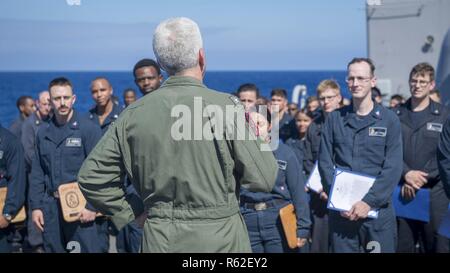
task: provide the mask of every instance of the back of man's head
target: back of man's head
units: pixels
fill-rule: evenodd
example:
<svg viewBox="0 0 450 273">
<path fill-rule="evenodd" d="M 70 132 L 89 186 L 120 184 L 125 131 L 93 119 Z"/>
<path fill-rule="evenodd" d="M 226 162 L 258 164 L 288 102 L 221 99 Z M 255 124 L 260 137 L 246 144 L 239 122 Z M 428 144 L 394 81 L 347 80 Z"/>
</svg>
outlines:
<svg viewBox="0 0 450 273">
<path fill-rule="evenodd" d="M 202 37 L 198 25 L 190 19 L 183 17 L 167 19 L 158 25 L 153 36 L 153 47 L 154 53 L 162 69 L 163 69 L 170 75 L 174 75 L 182 71 L 195 67 L 198 63 L 199 52 L 203 47 Z"/>
</svg>

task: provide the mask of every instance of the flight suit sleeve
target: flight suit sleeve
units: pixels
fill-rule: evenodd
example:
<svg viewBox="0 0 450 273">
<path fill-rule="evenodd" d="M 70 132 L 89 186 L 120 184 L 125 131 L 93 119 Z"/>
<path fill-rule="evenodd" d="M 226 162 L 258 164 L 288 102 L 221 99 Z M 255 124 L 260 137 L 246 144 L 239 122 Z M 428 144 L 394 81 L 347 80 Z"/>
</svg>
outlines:
<svg viewBox="0 0 450 273">
<path fill-rule="evenodd" d="M 34 155 L 32 158 L 32 165 L 30 177 L 29 182 L 29 193 L 30 205 L 32 210 L 39 209 L 43 209 L 43 200 L 45 193 L 45 176 L 41 159 L 40 148 L 39 150 L 40 144 L 40 138 L 36 136 L 36 144 L 34 150 Z"/>
<path fill-rule="evenodd" d="M 89 124 L 87 132 L 84 136 L 85 140 L 84 141 L 85 145 L 84 146 L 85 152 L 86 158 L 92 150 L 93 150 L 95 146 L 99 141 L 101 139 L 102 133 L 101 129 L 99 127 L 92 124 Z M 91 211 L 97 212 L 97 210 L 90 202 L 86 202 L 85 208 Z"/>
<path fill-rule="evenodd" d="M 123 177 L 125 174 L 125 169 L 130 169 L 129 164 L 130 160 L 129 153 L 125 151 L 125 146 L 120 144 L 120 139 L 124 139 L 125 129 L 124 131 L 123 119 L 119 118 L 110 128 L 100 141 L 91 152 L 83 163 L 78 175 L 78 180 L 81 190 L 87 201 L 105 215 L 111 216 L 112 221 L 118 230 L 122 229 L 125 225 L 132 221 L 138 216 L 144 212 L 140 200 L 126 199 L 126 194 L 123 183 Z"/>
<path fill-rule="evenodd" d="M 324 190 L 328 195 L 332 184 L 334 173 L 333 150 L 333 137 L 332 126 L 334 118 L 334 113 L 331 113 L 324 123 L 322 127 L 320 145 L 319 151 L 318 166 L 319 171 L 321 178 L 321 182 Z"/>
<path fill-rule="evenodd" d="M 240 185 L 250 191 L 258 191 L 269 192 L 274 188 L 278 170 L 278 166 L 274 156 L 272 150 L 263 151 L 262 148 L 263 143 L 258 137 L 257 138 L 245 119 L 245 111 L 241 105 L 236 105 L 235 110 L 237 115 L 232 117 L 228 116 L 228 120 L 234 120 L 232 137 L 230 138 L 233 153 L 235 172 L 239 180 Z M 226 115 L 229 115 L 228 110 Z"/>
<path fill-rule="evenodd" d="M 5 155 L 7 172 L 7 194 L 3 211 L 3 215 L 4 214 L 16 215 L 24 203 L 25 199 L 26 178 L 25 169 L 24 152 L 19 140 L 15 138 L 11 138 L 11 140 L 8 144 L 8 148 Z"/>
<path fill-rule="evenodd" d="M 446 121 L 443 127 L 443 130 L 440 136 L 440 141 L 439 141 L 437 154 L 438 166 L 441 177 L 444 187 L 446 193 L 449 199 L 450 197 L 450 116 Z"/>
<path fill-rule="evenodd" d="M 36 137 L 32 127 L 29 122 L 24 122 L 22 126 L 22 129 L 21 142 L 23 146 L 24 150 L 24 155 L 27 171 L 29 172 L 31 168 L 32 162 L 32 156 L 34 155 L 35 149 L 34 151 L 35 137 Z"/>
<path fill-rule="evenodd" d="M 297 238 L 306 238 L 309 236 L 309 232 L 311 224 L 309 208 L 307 195 L 305 191 L 305 179 L 303 173 L 302 167 L 301 165 L 295 156 L 291 156 L 288 160 L 286 177 L 287 179 L 287 184 L 292 199 L 296 214 L 297 218 Z"/>
<path fill-rule="evenodd" d="M 391 200 L 393 191 L 401 177 L 402 169 L 400 165 L 403 160 L 403 152 L 401 130 L 401 125 L 397 116 L 393 116 L 387 129 L 385 152 L 385 159 L 380 173 L 377 177 L 373 185 L 365 196 L 361 199 L 372 208 L 379 208 L 387 204 Z"/>
<path fill-rule="evenodd" d="M 262 142 L 259 140 L 255 141 L 247 140 L 237 140 L 233 142 L 235 166 L 236 172 L 239 174 L 241 186 L 251 191 L 257 191 L 270 192 L 273 188 L 275 182 L 278 169 L 276 161 L 273 155 L 272 151 L 261 151 L 261 146 Z"/>
</svg>

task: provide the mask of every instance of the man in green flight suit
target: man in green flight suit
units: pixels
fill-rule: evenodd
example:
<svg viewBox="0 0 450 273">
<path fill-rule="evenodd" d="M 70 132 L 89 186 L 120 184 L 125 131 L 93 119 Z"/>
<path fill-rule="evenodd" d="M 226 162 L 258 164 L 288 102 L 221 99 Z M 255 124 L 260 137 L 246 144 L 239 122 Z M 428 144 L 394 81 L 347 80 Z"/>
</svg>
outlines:
<svg viewBox="0 0 450 273">
<path fill-rule="evenodd" d="M 239 210 L 237 192 L 240 186 L 253 191 L 270 192 L 274 185 L 277 173 L 277 165 L 271 150 L 263 151 L 262 143 L 245 122 L 245 110 L 237 97 L 208 89 L 202 82 L 206 66 L 206 61 L 200 31 L 196 23 L 187 18 L 173 18 L 163 22 L 156 28 L 153 38 L 153 48 L 159 64 L 170 76 L 161 87 L 127 107 L 86 159 L 78 175 L 80 187 L 87 200 L 105 215 L 109 215 L 118 229 L 135 219 L 143 226 L 142 252 L 250 252 L 251 248 L 245 224 Z M 126 200 L 120 177 L 126 174 L 145 203 L 145 211 L 140 210 L 136 200 Z"/>
</svg>

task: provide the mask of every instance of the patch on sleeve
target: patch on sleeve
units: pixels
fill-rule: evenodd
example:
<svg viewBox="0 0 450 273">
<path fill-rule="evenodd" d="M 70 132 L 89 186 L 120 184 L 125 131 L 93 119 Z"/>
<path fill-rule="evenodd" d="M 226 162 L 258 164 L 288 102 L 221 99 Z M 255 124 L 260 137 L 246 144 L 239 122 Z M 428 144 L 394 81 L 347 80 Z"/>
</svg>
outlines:
<svg viewBox="0 0 450 273">
<path fill-rule="evenodd" d="M 282 160 L 277 160 L 278 166 L 278 168 L 282 170 L 286 170 L 287 166 L 287 162 Z"/>
<path fill-rule="evenodd" d="M 228 97 L 230 98 L 230 100 L 236 105 L 241 105 L 240 99 L 237 97 L 233 95 Z"/>
</svg>

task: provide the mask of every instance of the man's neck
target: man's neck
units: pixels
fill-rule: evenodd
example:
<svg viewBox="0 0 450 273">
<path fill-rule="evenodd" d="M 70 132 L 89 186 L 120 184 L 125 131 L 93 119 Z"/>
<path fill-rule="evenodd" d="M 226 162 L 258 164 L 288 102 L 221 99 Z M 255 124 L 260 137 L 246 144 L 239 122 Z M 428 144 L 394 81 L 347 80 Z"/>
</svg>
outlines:
<svg viewBox="0 0 450 273">
<path fill-rule="evenodd" d="M 369 114 L 373 109 L 374 107 L 374 103 L 372 100 L 370 95 L 364 98 L 360 99 L 353 98 L 353 108 L 356 114 L 360 116 L 365 116 Z"/>
<path fill-rule="evenodd" d="M 175 76 L 180 76 L 191 77 L 196 79 L 200 81 L 201 82 L 203 82 L 203 74 L 201 70 L 200 70 L 198 66 L 195 67 L 187 69 L 175 74 Z"/>
<path fill-rule="evenodd" d="M 420 99 L 412 97 L 411 98 L 411 110 L 414 112 L 418 112 L 423 110 L 427 108 L 430 104 L 430 100 L 429 96 L 427 96 L 425 97 Z"/>
<path fill-rule="evenodd" d="M 105 116 L 109 115 L 112 111 L 113 107 L 113 103 L 110 99 L 107 104 L 104 106 L 97 105 L 96 108 L 96 114 L 100 116 Z"/>
<path fill-rule="evenodd" d="M 71 109 L 69 114 L 65 116 L 62 116 L 55 114 L 56 121 L 60 126 L 64 125 L 72 118 L 73 114 L 73 109 Z"/>
<path fill-rule="evenodd" d="M 38 117 L 38 119 L 42 121 L 43 120 L 47 119 L 48 115 L 43 115 L 39 110 L 35 112 L 37 117 Z"/>
</svg>

